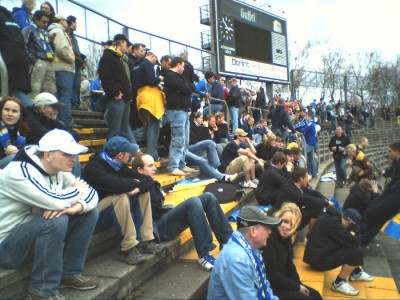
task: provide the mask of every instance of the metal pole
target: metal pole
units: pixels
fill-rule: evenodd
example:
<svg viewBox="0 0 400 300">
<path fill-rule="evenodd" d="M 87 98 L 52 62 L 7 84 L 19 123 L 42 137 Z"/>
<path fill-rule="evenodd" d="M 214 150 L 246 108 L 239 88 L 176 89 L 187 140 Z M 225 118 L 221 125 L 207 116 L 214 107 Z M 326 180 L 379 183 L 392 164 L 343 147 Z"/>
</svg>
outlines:
<svg viewBox="0 0 400 300">
<path fill-rule="evenodd" d="M 2 97 L 5 97 L 9 95 L 8 80 L 8 73 L 7 68 L 4 61 L 0 51 L 0 67 L 1 85 L 1 93 Z"/>
</svg>

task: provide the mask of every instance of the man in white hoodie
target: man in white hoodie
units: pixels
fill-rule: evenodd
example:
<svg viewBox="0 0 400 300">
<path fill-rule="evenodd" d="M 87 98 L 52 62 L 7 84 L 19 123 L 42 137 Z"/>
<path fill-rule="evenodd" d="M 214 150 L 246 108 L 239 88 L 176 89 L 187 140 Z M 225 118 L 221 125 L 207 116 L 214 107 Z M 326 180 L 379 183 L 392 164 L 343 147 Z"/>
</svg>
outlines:
<svg viewBox="0 0 400 300">
<path fill-rule="evenodd" d="M 97 208 L 98 198 L 97 192 L 84 181 L 73 176 L 71 172 L 74 165 L 75 155 L 87 151 L 87 148 L 76 143 L 73 137 L 67 131 L 55 129 L 43 136 L 38 145 L 28 146 L 18 152 L 15 158 L 1 173 L 0 188 L 0 258 L 0 266 L 7 268 L 19 268 L 33 261 L 33 266 L 29 290 L 28 299 L 41 299 L 46 298 L 63 299 L 58 290 L 67 287 L 83 290 L 95 288 L 97 284 L 95 279 L 82 276 L 83 269 L 91 237 L 98 218 L 98 212 Z"/>
</svg>

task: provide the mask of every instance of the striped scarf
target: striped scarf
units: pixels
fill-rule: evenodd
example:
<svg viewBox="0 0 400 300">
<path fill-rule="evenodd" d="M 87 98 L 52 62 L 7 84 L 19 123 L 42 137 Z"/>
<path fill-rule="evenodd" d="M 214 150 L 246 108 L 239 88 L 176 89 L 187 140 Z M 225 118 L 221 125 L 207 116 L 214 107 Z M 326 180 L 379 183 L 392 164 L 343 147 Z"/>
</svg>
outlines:
<svg viewBox="0 0 400 300">
<path fill-rule="evenodd" d="M 8 126 L 5 124 L 1 122 L 0 131 L 0 142 L 3 148 L 7 148 L 7 146 L 12 145 L 19 147 L 26 145 L 26 141 L 25 137 L 21 136 L 19 132 L 17 131 L 16 139 L 13 142 L 11 139 L 10 132 L 13 132 L 17 130 L 15 125 L 13 126 Z"/>
</svg>

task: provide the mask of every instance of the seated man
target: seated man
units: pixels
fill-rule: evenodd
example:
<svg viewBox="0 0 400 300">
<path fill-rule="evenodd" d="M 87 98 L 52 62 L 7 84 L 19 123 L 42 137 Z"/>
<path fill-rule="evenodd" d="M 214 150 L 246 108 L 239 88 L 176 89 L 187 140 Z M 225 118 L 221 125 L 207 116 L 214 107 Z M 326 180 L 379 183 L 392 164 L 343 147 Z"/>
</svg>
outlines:
<svg viewBox="0 0 400 300">
<path fill-rule="evenodd" d="M 282 185 L 288 182 L 288 180 L 282 170 L 285 168 L 287 159 L 285 154 L 281 152 L 278 152 L 274 154 L 270 163 L 267 163 L 265 168 L 261 173 L 258 187 L 255 191 L 257 202 L 261 205 L 265 205 L 270 204 L 274 205 Z"/>
<path fill-rule="evenodd" d="M 128 167 L 131 156 L 137 153 L 139 148 L 136 144 L 130 143 L 125 137 L 115 136 L 106 143 L 103 151 L 92 156 L 82 172 L 82 177 L 88 182 L 98 191 L 100 200 L 98 205 L 100 212 L 99 220 L 96 226 L 96 232 L 100 232 L 115 227 L 117 232 L 117 237 L 120 242 L 120 250 L 118 254 L 118 259 L 128 264 L 134 265 L 143 263 L 146 259 L 141 252 L 153 254 L 160 253 L 164 247 L 154 242 L 151 214 L 150 196 L 148 192 L 151 186 L 152 180 L 150 177 L 140 174 Z M 140 208 L 137 219 L 142 219 L 142 223 L 140 229 L 141 238 L 143 242 L 139 243 L 131 209 L 139 206 Z M 135 220 L 137 225 L 140 225 L 139 220 Z"/>
<path fill-rule="evenodd" d="M 297 147 L 293 147 L 295 148 L 291 148 L 293 154 L 294 162 L 294 167 L 305 168 L 307 168 L 307 161 L 303 154 L 301 149 Z"/>
<path fill-rule="evenodd" d="M 362 150 L 358 149 L 356 145 L 350 144 L 345 147 L 349 159 L 352 166 L 352 171 L 348 178 L 349 182 L 354 181 L 357 183 L 364 178 L 370 179 L 374 179 L 375 175 L 374 168 L 371 162 Z"/>
<path fill-rule="evenodd" d="M 220 171 L 229 174 L 244 172 L 245 180 L 243 187 L 248 188 L 257 188 L 258 180 L 255 176 L 255 165 L 254 161 L 256 161 L 260 164 L 261 168 L 264 168 L 264 161 L 256 156 L 255 157 L 256 151 L 250 140 L 246 137 L 247 133 L 242 129 L 238 128 L 233 132 L 234 138 L 224 149 L 221 156 L 221 165 L 219 168 Z M 240 148 L 241 143 L 247 143 L 249 149 Z"/>
<path fill-rule="evenodd" d="M 81 179 L 74 177 L 71 172 L 75 160 L 74 156 L 87 151 L 87 148 L 76 143 L 71 135 L 65 131 L 56 129 L 49 132 L 40 139 L 38 146 L 28 146 L 18 152 L 14 160 L 2 171 L 0 185 L 0 241 L 0 266 L 7 268 L 19 268 L 26 265 L 33 260 L 33 268 L 29 290 L 28 299 L 39 299 L 43 298 L 64 299 L 59 293 L 59 288 L 69 287 L 84 290 L 91 289 L 97 287 L 97 281 L 81 275 L 84 265 L 92 234 L 98 218 L 98 212 L 96 208 L 98 197 L 96 191 Z"/>
<path fill-rule="evenodd" d="M 307 169 L 301 168 L 295 168 L 292 173 L 292 182 L 287 182 L 282 185 L 275 204 L 272 209 L 272 211 L 276 211 L 280 209 L 281 205 L 285 202 L 294 202 L 300 209 L 302 214 L 302 218 L 299 230 L 306 226 L 313 219 L 317 218 L 323 208 L 334 204 L 330 201 L 327 198 L 317 191 L 309 189 L 309 182 L 310 178 Z M 309 225 L 309 232 L 311 228 Z"/>
<path fill-rule="evenodd" d="M 361 248 L 359 239 L 356 235 L 356 230 L 361 218 L 358 212 L 353 209 L 347 209 L 341 214 L 335 207 L 327 207 L 324 211 L 317 219 L 310 234 L 309 235 L 304 254 L 304 262 L 308 263 L 315 269 L 319 271 L 325 271 L 334 269 L 341 266 L 340 272 L 331 287 L 332 291 L 352 296 L 358 295 L 359 291 L 352 286 L 347 281 L 348 276 L 351 281 L 373 281 L 374 278 L 368 274 L 361 268 L 363 264 L 363 252 Z"/>
<path fill-rule="evenodd" d="M 254 134 L 253 138 L 256 144 L 258 144 L 262 142 L 264 138 L 264 136 L 270 132 L 270 131 L 267 124 L 267 120 L 263 119 L 261 119 L 259 123 L 254 127 Z"/>
<path fill-rule="evenodd" d="M 247 206 L 242 209 L 239 214 L 237 220 L 237 231 L 234 232 L 229 240 L 220 253 L 209 281 L 207 299 L 266 299 L 277 300 L 278 298 L 274 295 L 269 282 L 266 277 L 263 258 L 259 249 L 265 247 L 271 231 L 271 227 L 275 227 L 280 225 L 281 219 L 270 217 L 261 212 L 257 207 Z"/>
<path fill-rule="evenodd" d="M 190 198 L 173 208 L 164 206 L 164 196 L 159 183 L 154 180 L 150 189 L 152 212 L 153 218 L 156 223 L 159 235 L 161 241 L 167 241 L 175 238 L 186 229 L 189 228 L 193 236 L 195 247 L 199 258 L 198 261 L 201 266 L 207 270 L 211 271 L 214 266 L 215 259 L 209 252 L 217 247 L 212 241 L 211 228 L 214 233 L 220 245 L 226 244 L 232 233 L 232 229 L 217 200 L 213 194 L 209 193 L 205 193 L 197 197 Z M 153 159 L 150 155 L 136 156 L 132 164 L 133 169 L 142 174 L 154 177 L 157 169 Z"/>
<path fill-rule="evenodd" d="M 225 144 L 228 143 L 229 135 L 229 131 L 228 124 L 225 120 L 225 116 L 223 112 L 220 112 L 215 115 L 216 119 L 216 123 L 218 128 L 219 134 L 219 140 L 216 140 L 217 143 L 221 143 Z"/>
</svg>

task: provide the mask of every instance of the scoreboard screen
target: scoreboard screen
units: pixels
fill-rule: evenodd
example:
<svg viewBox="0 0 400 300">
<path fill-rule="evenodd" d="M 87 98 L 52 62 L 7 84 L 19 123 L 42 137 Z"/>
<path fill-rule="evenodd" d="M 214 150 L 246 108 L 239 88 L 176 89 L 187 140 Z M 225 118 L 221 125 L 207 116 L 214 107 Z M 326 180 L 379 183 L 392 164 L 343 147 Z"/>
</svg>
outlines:
<svg viewBox="0 0 400 300">
<path fill-rule="evenodd" d="M 219 74 L 242 78 L 281 83 L 288 83 L 289 76 L 288 67 L 287 32 L 286 20 L 239 1 L 231 0 L 214 0 L 215 17 L 214 32 L 217 56 L 217 70 Z"/>
</svg>

